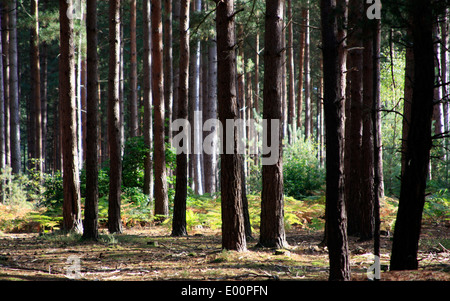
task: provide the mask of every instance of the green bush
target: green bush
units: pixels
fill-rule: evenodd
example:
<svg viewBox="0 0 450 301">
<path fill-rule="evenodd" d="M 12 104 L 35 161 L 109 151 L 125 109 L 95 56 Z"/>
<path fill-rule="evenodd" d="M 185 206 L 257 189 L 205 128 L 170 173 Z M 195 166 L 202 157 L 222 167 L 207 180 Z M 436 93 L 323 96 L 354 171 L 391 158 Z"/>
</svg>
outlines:
<svg viewBox="0 0 450 301">
<path fill-rule="evenodd" d="M 301 137 L 290 145 L 288 145 L 284 151 L 283 158 L 284 193 L 288 196 L 290 196 L 296 199 L 301 199 L 311 195 L 316 191 L 321 189 L 325 182 L 325 170 L 321 165 L 318 156 L 318 148 L 317 144 L 309 140 L 305 140 Z"/>
</svg>

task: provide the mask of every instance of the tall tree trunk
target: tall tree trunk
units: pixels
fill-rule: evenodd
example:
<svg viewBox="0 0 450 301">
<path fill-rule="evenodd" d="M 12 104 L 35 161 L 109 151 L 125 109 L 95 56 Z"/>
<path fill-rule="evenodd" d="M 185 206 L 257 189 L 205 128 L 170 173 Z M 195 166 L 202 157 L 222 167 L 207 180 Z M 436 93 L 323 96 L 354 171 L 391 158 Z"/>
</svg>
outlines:
<svg viewBox="0 0 450 301">
<path fill-rule="evenodd" d="M 261 214 L 260 235 L 260 245 L 267 247 L 271 247 L 282 248 L 287 246 L 284 224 L 283 170 L 282 155 L 282 142 L 283 136 L 281 128 L 276 128 L 276 125 L 272 124 L 273 120 L 278 120 L 281 125 L 282 113 L 281 93 L 282 69 L 283 62 L 281 54 L 284 50 L 282 40 L 282 36 L 284 24 L 284 0 L 266 1 L 265 38 L 264 62 L 265 68 L 263 102 L 263 120 L 267 120 L 267 133 L 271 133 L 262 138 L 268 140 L 263 145 L 270 145 L 272 150 L 277 148 L 278 155 L 271 153 L 262 156 L 276 156 L 275 162 L 263 163 L 262 170 Z M 278 131 L 278 141 L 272 140 L 272 132 Z"/>
<path fill-rule="evenodd" d="M 150 200 L 153 200 L 154 193 L 153 176 L 153 163 L 151 147 L 152 148 L 153 127 L 152 122 L 152 101 L 151 78 L 151 41 L 150 37 L 151 31 L 151 26 L 150 13 L 151 9 L 150 0 L 143 0 L 143 32 L 144 36 L 143 41 L 144 42 L 143 49 L 143 100 L 144 110 L 143 114 L 144 120 L 143 129 L 144 143 L 148 149 L 144 161 L 144 185 L 143 190 L 144 194 L 148 195 Z"/>
<path fill-rule="evenodd" d="M 311 138 L 312 134 L 311 121 L 312 117 L 311 106 L 311 87 L 310 64 L 310 13 L 309 0 L 308 0 L 307 7 L 306 19 L 305 34 L 305 50 L 304 54 L 305 64 L 305 119 L 305 139 Z"/>
<path fill-rule="evenodd" d="M 98 152 L 99 148 L 98 141 L 98 104 L 99 100 L 98 89 L 98 55 L 97 51 L 98 41 L 97 16 L 97 0 L 91 0 L 87 2 L 86 26 L 87 50 L 87 112 L 86 129 L 87 133 L 86 138 L 86 187 L 85 210 L 84 228 L 83 237 L 89 239 L 98 240 L 99 236 L 98 229 Z"/>
<path fill-rule="evenodd" d="M 48 101 L 48 82 L 48 56 L 47 52 L 48 46 L 46 42 L 42 42 L 42 51 L 40 52 L 41 56 L 41 72 L 42 70 L 41 77 L 41 106 L 42 126 L 41 124 L 42 130 L 42 149 L 43 167 L 42 167 L 44 171 L 48 171 L 49 165 L 47 145 L 47 141 L 48 107 L 47 109 Z"/>
<path fill-rule="evenodd" d="M 10 63 L 9 50 L 10 37 L 9 30 L 9 8 L 6 4 L 2 3 L 2 31 L 3 69 L 3 73 L 4 77 L 3 81 L 4 89 L 4 122 L 5 130 L 4 128 L 5 142 L 5 165 L 11 166 L 10 129 L 10 70 L 9 61 Z"/>
<path fill-rule="evenodd" d="M 190 0 L 183 0 L 180 9 L 180 51 L 179 86 L 177 112 L 177 119 L 183 122 L 183 126 L 187 127 L 188 113 L 188 108 L 189 68 L 189 59 L 190 55 L 189 40 L 189 12 Z M 172 236 L 182 236 L 187 235 L 186 222 L 186 209 L 187 187 L 187 152 L 177 152 L 176 184 L 175 191 L 173 217 L 172 232 Z M 183 141 L 182 147 L 186 147 L 186 145 L 190 143 L 188 134 Z M 189 128 L 183 128 L 189 135 Z"/>
<path fill-rule="evenodd" d="M 35 18 L 33 22 L 33 26 L 30 31 L 31 35 L 31 56 L 32 60 L 31 69 L 31 78 L 33 95 L 32 96 L 32 100 L 34 103 L 34 113 L 33 111 L 35 125 L 34 126 L 35 131 L 34 135 L 35 147 L 34 155 L 35 163 L 33 164 L 36 170 L 40 175 L 43 171 L 42 142 L 42 132 L 41 97 L 40 69 L 39 50 L 39 23 L 38 0 L 33 0 L 31 3 L 31 15 Z"/>
<path fill-rule="evenodd" d="M 292 0 L 288 0 L 287 18 L 288 26 L 288 34 L 287 57 L 288 57 L 287 66 L 289 78 L 288 107 L 288 136 L 289 142 L 292 142 L 293 140 L 292 136 L 294 132 L 294 128 L 295 124 L 294 122 L 295 114 L 295 89 L 294 66 L 293 41 L 293 27 L 292 4 Z"/>
<path fill-rule="evenodd" d="M 217 45 L 215 40 L 209 42 L 208 55 L 208 66 L 209 64 L 208 73 L 208 94 L 205 98 L 203 109 L 205 114 L 204 122 L 210 119 L 217 119 Z M 217 125 L 211 127 L 211 130 L 204 131 L 204 142 L 208 136 L 212 138 L 211 150 L 210 154 L 205 151 L 204 156 L 205 193 L 209 193 L 212 194 L 216 192 L 216 173 L 217 169 L 216 164 L 217 154 L 216 152 L 218 140 L 217 133 Z"/>
<path fill-rule="evenodd" d="M 256 32 L 255 41 L 255 85 L 254 92 L 255 90 L 254 101 L 254 107 L 257 113 L 261 112 L 260 111 L 259 107 L 260 87 L 259 80 L 260 82 L 259 70 L 259 66 L 260 56 L 259 58 L 260 52 L 260 36 L 259 31 Z M 259 15 L 257 12 L 257 17 L 259 21 Z"/>
<path fill-rule="evenodd" d="M 297 114 L 297 128 L 301 130 L 302 118 L 303 94 L 303 81 L 304 65 L 305 67 L 304 61 L 305 45 L 306 23 L 307 9 L 302 7 L 302 22 L 300 30 L 299 45 L 299 61 L 298 65 L 299 69 L 298 79 Z"/>
<path fill-rule="evenodd" d="M 350 140 L 345 142 L 350 144 L 350 153 L 349 151 L 350 161 L 349 180 L 345 183 L 351 187 L 346 203 L 348 219 L 348 235 L 359 235 L 361 228 L 361 204 L 362 154 L 361 150 L 362 142 L 362 132 L 363 128 L 362 123 L 363 63 L 363 56 L 362 31 L 361 20 L 363 12 L 363 3 L 358 0 L 349 0 L 349 13 L 348 11 L 349 18 L 348 22 L 349 26 L 348 47 L 348 57 L 350 64 L 348 71 L 348 76 L 350 76 L 350 95 L 351 99 L 350 110 L 350 131 L 349 136 Z"/>
<path fill-rule="evenodd" d="M 130 137 L 134 137 L 138 135 L 138 102 L 137 67 L 137 57 L 136 34 L 136 0 L 131 0 L 130 5 L 130 104 L 129 102 L 130 108 Z"/>
<path fill-rule="evenodd" d="M 241 178 L 241 170 L 242 166 L 239 155 L 237 152 L 237 133 L 236 126 L 231 134 L 225 126 L 227 120 L 235 121 L 239 116 L 236 95 L 236 57 L 234 48 L 236 44 L 235 37 L 234 0 L 226 0 L 224 1 L 216 1 L 217 5 L 216 12 L 217 44 L 218 66 L 218 81 L 217 85 L 218 103 L 218 111 L 219 119 L 223 126 L 222 141 L 222 146 L 233 143 L 234 147 L 232 153 L 223 152 L 221 155 L 221 197 L 222 219 L 222 248 L 230 250 L 242 251 L 246 250 L 246 243 L 243 210 L 241 191 L 242 187 Z"/>
<path fill-rule="evenodd" d="M 348 251 L 346 216 L 344 197 L 344 182 L 343 167 L 344 145 L 344 90 L 342 78 L 345 61 L 345 55 L 340 55 L 343 45 L 337 38 L 340 24 L 344 17 L 338 8 L 344 8 L 346 2 L 339 0 L 337 5 L 335 0 L 321 0 L 322 49 L 323 55 L 324 90 L 324 107 L 326 131 L 326 192 L 327 244 L 329 252 L 330 270 L 329 280 L 350 280 L 350 265 Z"/>
<path fill-rule="evenodd" d="M 361 204 L 360 209 L 361 215 L 361 221 L 359 235 L 361 240 L 367 240 L 373 238 L 374 222 L 373 204 L 374 200 L 374 151 L 372 111 L 374 99 L 374 66 L 373 51 L 374 25 L 374 21 L 370 20 L 366 20 L 363 29 L 363 89 L 362 112 L 362 124 L 363 128 L 362 137 L 362 146 L 361 150 L 362 154 L 361 185 Z M 366 9 L 369 7 L 366 3 Z"/>
<path fill-rule="evenodd" d="M 155 215 L 168 216 L 168 196 L 165 160 L 164 116 L 163 73 L 162 20 L 161 0 L 151 0 L 152 44 L 152 90 L 154 113 L 155 122 L 153 130 L 154 138 L 154 163 L 155 189 L 154 193 L 155 197 Z"/>
<path fill-rule="evenodd" d="M 383 171 L 381 138 L 381 74 L 380 70 L 381 48 L 381 20 L 375 20 L 374 28 L 373 43 L 373 96 L 372 119 L 373 124 L 372 127 L 373 132 L 374 174 L 374 184 L 373 188 L 374 202 L 373 201 L 374 209 L 374 256 L 380 256 L 380 199 L 384 198 L 383 179 L 382 173 Z"/>
<path fill-rule="evenodd" d="M 191 138 L 193 142 L 192 147 L 193 151 L 191 156 L 192 160 L 192 170 L 193 188 L 196 194 L 202 194 L 203 187 L 202 186 L 202 178 L 200 160 L 200 153 L 195 151 L 201 149 L 200 143 L 201 143 L 199 138 L 201 133 L 199 131 L 200 128 L 198 122 L 196 126 L 195 123 L 199 121 L 195 119 L 195 115 L 200 109 L 200 71 L 201 53 L 200 40 L 194 42 L 192 52 L 193 57 L 192 66 L 193 66 L 192 71 L 193 80 L 192 101 L 191 107 L 192 113 L 192 133 L 193 133 Z M 201 0 L 194 0 L 195 5 L 193 7 L 195 12 L 201 12 Z"/>
<path fill-rule="evenodd" d="M 9 2 L 9 33 L 10 37 L 9 44 L 9 77 L 10 83 L 9 87 L 10 121 L 10 136 L 11 162 L 12 172 L 15 174 L 19 174 L 21 170 L 21 161 L 20 138 L 19 91 L 18 68 L 18 53 L 17 46 L 18 48 L 17 31 L 17 0 L 13 0 Z"/>
<path fill-rule="evenodd" d="M 406 168 L 406 158 L 407 142 L 410 124 L 411 118 L 411 108 L 413 87 L 414 69 L 414 55 L 412 45 L 412 33 L 409 27 L 407 31 L 407 37 L 406 42 L 407 42 L 405 58 L 405 75 L 403 112 L 402 131 L 401 173 L 402 177 Z"/>
<path fill-rule="evenodd" d="M 448 22 L 449 18 L 448 19 L 447 15 L 449 11 L 448 7 L 445 11 L 443 19 L 441 25 L 441 35 L 442 39 L 441 46 L 441 58 L 442 70 L 441 68 L 442 76 L 442 83 L 447 83 L 449 80 L 449 58 L 448 54 L 449 40 L 449 32 L 448 28 L 449 24 Z M 450 93 L 449 84 L 442 85 L 442 93 L 444 100 L 443 105 L 444 125 L 444 131 L 448 133 L 450 131 L 449 108 L 449 100 L 450 98 L 449 91 Z M 448 163 L 449 158 L 449 137 L 446 137 L 444 141 L 445 150 L 445 159 Z M 449 173 L 449 167 L 447 163 L 446 172 L 447 176 Z M 448 177 L 446 179 L 449 185 Z"/>
<path fill-rule="evenodd" d="M 3 48 L 1 36 L 0 35 L 0 171 L 3 171 L 6 166 L 6 146 L 7 142 L 5 138 L 6 138 L 5 113 L 6 109 L 5 105 L 4 88 L 3 63 L 3 59 L 1 57 L 3 57 Z M 4 182 L 2 179 L 0 182 L 0 203 L 3 203 L 4 199 L 3 186 Z M 0 28 L 2 28 L 3 15 L 2 14 L 3 8 L 0 4 Z"/>
<path fill-rule="evenodd" d="M 172 118 L 173 96 L 173 61 L 172 38 L 172 0 L 165 0 L 164 3 L 164 70 L 164 94 L 165 118 L 166 122 L 165 129 L 166 142 L 171 143 L 172 136 L 171 123 Z"/>
<path fill-rule="evenodd" d="M 81 203 L 79 178 L 77 144 L 76 121 L 75 77 L 75 62 L 74 43 L 73 20 L 68 18 L 67 14 L 68 9 L 72 9 L 73 1 L 59 0 L 60 36 L 60 45 L 59 74 L 60 82 L 59 86 L 60 98 L 60 114 L 62 131 L 63 171 L 63 187 L 64 193 L 63 216 L 63 230 L 68 231 L 82 232 L 81 211 Z"/>
<path fill-rule="evenodd" d="M 433 21 L 431 0 L 413 0 L 410 7 L 413 43 L 414 67 L 413 93 L 411 107 L 411 119 L 408 136 L 405 158 L 407 163 L 402 178 L 398 212 L 395 227 L 391 259 L 391 270 L 418 269 L 417 255 L 423 208 L 425 200 L 425 192 L 431 145 L 431 121 L 433 109 L 433 100 L 435 73 L 434 66 L 433 34 L 432 25 Z"/>
<path fill-rule="evenodd" d="M 108 88 L 108 128 L 109 148 L 110 170 L 109 202 L 108 213 L 108 229 L 110 233 L 122 233 L 121 210 L 121 185 L 122 165 L 121 154 L 122 148 L 121 141 L 121 121 L 120 98 L 120 51 L 121 47 L 120 28 L 121 20 L 120 16 L 121 0 L 114 0 L 109 2 L 109 48 L 110 52 L 109 59 Z"/>
</svg>

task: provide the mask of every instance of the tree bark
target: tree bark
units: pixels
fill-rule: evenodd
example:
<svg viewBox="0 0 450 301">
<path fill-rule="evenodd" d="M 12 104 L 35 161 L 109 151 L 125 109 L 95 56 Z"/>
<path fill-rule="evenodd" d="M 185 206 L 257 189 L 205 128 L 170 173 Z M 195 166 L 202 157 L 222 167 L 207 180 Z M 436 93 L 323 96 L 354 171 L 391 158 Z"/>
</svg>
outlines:
<svg viewBox="0 0 450 301">
<path fill-rule="evenodd" d="M 165 116 L 164 107 L 164 97 L 163 93 L 164 89 L 163 78 L 163 67 L 162 22 L 161 0 L 151 0 L 152 44 L 152 92 L 154 112 L 154 125 L 153 129 L 154 139 L 154 166 L 155 186 L 154 190 L 155 200 L 155 215 L 159 215 L 163 218 L 168 216 L 169 211 L 168 206 L 168 202 L 165 152 L 164 125 Z"/>
<path fill-rule="evenodd" d="M 339 25 L 344 18 L 337 8 L 345 7 L 345 1 L 339 1 L 337 6 L 335 0 L 321 0 L 322 49 L 323 55 L 324 90 L 324 107 L 326 131 L 326 216 L 327 245 L 329 251 L 330 271 L 329 280 L 350 280 L 350 265 L 348 251 L 346 216 L 344 197 L 344 182 L 343 167 L 344 145 L 344 90 L 342 78 L 345 61 L 345 55 L 338 55 L 342 50 L 343 45 L 337 38 Z"/>
<path fill-rule="evenodd" d="M 434 66 L 433 31 L 433 21 L 431 0 L 414 0 L 411 4 L 410 11 L 412 23 L 413 50 L 414 58 L 414 70 L 413 91 L 411 107 L 411 119 L 408 136 L 405 158 L 406 166 L 402 178 L 398 212 L 395 227 L 391 259 L 391 270 L 418 269 L 417 255 L 423 208 L 425 200 L 425 192 L 431 145 L 431 121 L 433 109 L 433 100 L 435 73 Z"/>
<path fill-rule="evenodd" d="M 282 86 L 282 67 L 283 63 L 281 53 L 284 52 L 282 38 L 284 23 L 284 0 L 278 0 L 276 1 L 266 1 L 266 8 L 265 31 L 265 46 L 264 61 L 265 69 L 263 99 L 263 120 L 267 120 L 267 133 L 271 133 L 262 139 L 269 140 L 262 145 L 270 145 L 272 149 L 278 146 L 278 156 L 275 163 L 267 164 L 263 164 L 262 169 L 261 215 L 260 234 L 260 244 L 265 247 L 271 247 L 282 248 L 287 246 L 284 224 L 283 170 L 282 153 L 283 148 L 282 143 L 283 135 L 282 128 L 274 128 L 272 124 L 273 120 L 278 120 L 281 126 L 282 116 L 282 105 L 281 100 Z M 271 141 L 271 136 L 272 131 L 278 131 L 278 141 Z M 268 154 L 269 157 L 275 154 Z"/>
<path fill-rule="evenodd" d="M 97 0 L 89 0 L 87 4 L 86 24 L 87 52 L 87 97 L 86 101 L 87 105 L 86 128 L 87 133 L 86 138 L 86 188 L 85 211 L 84 228 L 83 237 L 88 239 L 98 240 L 99 236 L 98 229 L 98 155 L 99 151 L 98 138 L 98 104 L 99 100 L 98 93 L 98 55 L 97 51 L 98 41 L 97 16 Z"/>
<path fill-rule="evenodd" d="M 121 65 L 120 52 L 121 46 L 120 29 L 121 19 L 120 14 L 121 0 L 114 0 L 109 2 L 109 47 L 110 53 L 109 62 L 108 85 L 108 128 L 109 148 L 110 170 L 109 202 L 108 215 L 108 229 L 110 233 L 122 233 L 121 210 L 121 184 L 122 166 L 121 153 L 122 149 L 121 128 L 120 89 L 120 63 Z"/>
<path fill-rule="evenodd" d="M 75 78 L 75 62 L 74 43 L 73 20 L 68 18 L 67 14 L 68 9 L 72 9 L 73 1 L 59 0 L 60 36 L 60 48 L 59 71 L 60 85 L 59 83 L 60 101 L 60 114 L 62 131 L 63 171 L 63 188 L 64 192 L 63 215 L 63 231 L 69 231 L 82 232 L 81 211 L 81 202 L 79 180 L 77 145 L 76 120 Z"/>
<path fill-rule="evenodd" d="M 180 41 L 179 86 L 177 112 L 177 119 L 179 120 L 188 121 L 188 103 L 189 73 L 189 59 L 190 55 L 189 40 L 189 11 L 190 1 L 188 0 L 181 1 L 180 14 Z M 172 236 L 182 236 L 187 235 L 186 222 L 186 209 L 187 187 L 187 154 L 183 152 L 177 154 L 176 182 L 174 204 L 172 230 Z M 190 143 L 189 139 L 185 139 L 183 143 Z"/>
<path fill-rule="evenodd" d="M 216 16 L 218 68 L 218 84 L 217 88 L 218 96 L 218 111 L 219 119 L 223 126 L 222 146 L 233 143 L 234 147 L 232 154 L 224 152 L 221 155 L 221 192 L 222 224 L 222 248 L 227 250 L 246 251 L 246 243 L 242 201 L 241 170 L 242 167 L 237 149 L 237 133 L 236 126 L 231 134 L 226 128 L 226 121 L 229 120 L 233 121 L 239 118 L 238 108 L 236 94 L 236 57 L 234 48 L 236 45 L 235 37 L 234 0 L 227 0 L 223 1 L 217 1 Z"/>
</svg>

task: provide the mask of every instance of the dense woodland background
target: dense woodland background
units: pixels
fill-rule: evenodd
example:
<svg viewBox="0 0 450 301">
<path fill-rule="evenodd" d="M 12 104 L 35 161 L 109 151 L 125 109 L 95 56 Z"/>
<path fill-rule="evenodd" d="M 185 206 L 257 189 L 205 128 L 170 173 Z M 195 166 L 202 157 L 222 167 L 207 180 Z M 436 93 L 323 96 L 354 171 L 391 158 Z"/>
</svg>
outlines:
<svg viewBox="0 0 450 301">
<path fill-rule="evenodd" d="M 98 228 L 106 226 L 111 233 L 120 233 L 132 218 L 137 223 L 150 220 L 163 224 L 172 223 L 172 236 L 187 236 L 193 212 L 185 210 L 187 202 L 209 199 L 220 199 L 223 249 L 246 251 L 246 240 L 258 233 L 259 244 L 265 247 L 286 248 L 285 227 L 286 218 L 302 223 L 283 208 L 285 196 L 297 200 L 310 200 L 325 207 L 324 215 L 307 221 L 325 229 L 324 240 L 330 252 L 330 279 L 349 279 L 347 235 L 358 236 L 362 241 L 374 239 L 376 253 L 380 231 L 395 231 L 391 269 L 417 269 L 417 247 L 423 213 L 433 215 L 438 223 L 448 223 L 450 202 L 449 95 L 449 2 L 428 0 L 382 1 L 381 20 L 367 18 L 372 5 L 359 0 L 187 1 L 120 0 L 93 1 L 1 0 L 0 135 L 1 202 L 5 205 L 24 202 L 33 205 L 34 217 L 44 231 L 53 228 L 83 233 L 84 238 L 98 239 Z M 193 125 L 196 110 L 204 120 L 217 117 L 224 125 L 226 119 L 280 119 L 280 157 L 275 165 L 261 165 L 262 129 L 258 128 L 257 142 L 260 151 L 258 155 L 222 154 L 177 155 L 171 140 L 179 131 L 171 128 L 171 120 L 186 119 Z M 380 219 L 380 207 L 398 205 L 397 221 L 388 225 Z M 261 196 L 261 215 L 255 220 L 250 217 L 247 196 Z M 217 126 L 209 131 L 192 131 L 192 146 L 218 131 Z M 3 230 L 17 229 L 20 218 L 3 219 Z"/>
</svg>

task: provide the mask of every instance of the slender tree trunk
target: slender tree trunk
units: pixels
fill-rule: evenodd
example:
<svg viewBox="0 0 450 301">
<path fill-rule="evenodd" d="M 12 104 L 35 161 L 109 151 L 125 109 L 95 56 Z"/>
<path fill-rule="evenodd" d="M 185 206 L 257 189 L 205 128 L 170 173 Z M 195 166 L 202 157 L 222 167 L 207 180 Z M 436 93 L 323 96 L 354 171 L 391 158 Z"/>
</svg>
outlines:
<svg viewBox="0 0 450 301">
<path fill-rule="evenodd" d="M 19 94 L 18 65 L 18 52 L 17 48 L 18 43 L 17 36 L 17 0 L 13 0 L 9 2 L 9 34 L 10 38 L 9 43 L 9 74 L 10 86 L 9 84 L 10 118 L 10 136 L 11 162 L 12 172 L 15 174 L 20 174 L 21 168 L 20 132 Z"/>
<path fill-rule="evenodd" d="M 182 0 L 180 11 L 180 52 L 179 85 L 177 112 L 177 119 L 183 121 L 185 127 L 184 130 L 189 134 L 189 129 L 187 129 L 188 111 L 189 68 L 189 59 L 190 55 L 189 40 L 189 12 L 190 0 Z M 187 235 L 186 222 L 186 209 L 187 187 L 187 156 L 186 152 L 177 153 L 176 181 L 172 230 L 172 236 L 182 236 Z M 188 134 L 183 141 L 183 147 L 190 143 Z"/>
<path fill-rule="evenodd" d="M 292 142 L 293 140 L 292 136 L 294 132 L 294 128 L 295 124 L 294 122 L 295 114 L 295 88 L 294 65 L 293 42 L 293 27 L 292 4 L 292 0 L 288 0 L 287 20 L 288 24 L 288 34 L 287 57 L 288 57 L 287 66 L 289 76 L 288 109 L 288 136 L 289 142 Z"/>
<path fill-rule="evenodd" d="M 41 97 L 40 69 L 39 50 L 39 23 L 38 0 L 33 0 L 31 3 L 31 15 L 35 18 L 33 22 L 33 26 L 31 30 L 31 56 L 32 60 L 31 69 L 31 78 L 33 95 L 32 96 L 32 100 L 34 103 L 34 113 L 33 111 L 35 125 L 34 126 L 35 131 L 34 135 L 35 147 L 34 155 L 35 163 L 33 164 L 36 170 L 41 175 L 43 171 L 42 142 L 42 132 Z"/>
<path fill-rule="evenodd" d="M 208 95 L 205 99 L 203 109 L 206 114 L 203 122 L 205 122 L 210 119 L 217 119 L 217 48 L 216 41 L 210 41 L 208 51 L 208 66 L 209 64 L 208 73 Z M 204 131 L 204 142 L 209 137 L 213 138 L 211 146 L 211 153 L 204 152 L 205 192 L 212 194 L 216 192 L 216 183 L 215 178 L 217 169 L 216 164 L 217 155 L 216 152 L 218 140 L 217 133 L 217 125 L 211 127 L 210 131 Z"/>
<path fill-rule="evenodd" d="M 42 167 L 44 171 L 47 171 L 49 166 L 48 157 L 47 143 L 47 139 L 48 109 L 47 107 L 48 103 L 48 98 L 47 94 L 48 86 L 47 82 L 48 76 L 48 58 L 47 51 L 48 47 L 46 42 L 42 42 L 41 61 L 41 88 L 40 86 L 41 92 L 41 100 L 42 130 L 42 149 L 43 167 Z"/>
<path fill-rule="evenodd" d="M 3 54 L 3 71 L 4 79 L 3 77 L 4 93 L 4 122 L 5 130 L 4 128 L 5 142 L 5 165 L 11 166 L 10 129 L 10 87 L 10 68 L 9 64 L 10 60 L 9 53 L 9 42 L 10 44 L 9 35 L 9 8 L 6 4 L 2 4 L 2 40 L 3 48 L 2 46 Z"/>
<path fill-rule="evenodd" d="M 6 166 L 6 146 L 5 146 L 7 142 L 5 138 L 6 138 L 5 114 L 6 109 L 5 106 L 4 87 L 3 64 L 3 59 L 1 59 L 3 55 L 3 48 L 1 36 L 0 36 L 0 172 L 2 172 Z M 0 182 L 0 203 L 4 203 L 4 197 L 3 186 L 4 182 L 2 179 Z M 2 14 L 3 8 L 0 4 L 0 28 L 2 28 Z"/>
<path fill-rule="evenodd" d="M 108 229 L 110 233 L 122 233 L 121 210 L 121 185 L 122 165 L 121 154 L 122 148 L 121 141 L 121 121 L 120 98 L 120 51 L 121 47 L 120 28 L 121 21 L 120 14 L 121 0 L 114 0 L 109 2 L 109 47 L 110 51 L 108 81 L 108 128 L 109 148 L 110 170 L 109 202 L 108 215 Z"/>
<path fill-rule="evenodd" d="M 193 65 L 192 74 L 193 79 L 192 102 L 191 106 L 192 114 L 192 121 L 191 126 L 199 120 L 196 120 L 195 115 L 200 109 L 200 69 L 201 55 L 200 40 L 194 42 L 192 52 L 193 58 L 192 67 Z M 191 156 L 192 160 L 192 170 L 193 188 L 196 194 L 202 194 L 203 189 L 202 184 L 202 177 L 200 164 L 200 154 L 194 150 L 197 150 L 201 149 L 200 142 L 200 132 L 196 129 L 200 129 L 197 122 L 197 125 L 192 127 L 192 138 L 191 136 L 193 142 L 192 147 L 193 151 Z M 194 11 L 201 12 L 201 0 L 194 0 Z"/>
<path fill-rule="evenodd" d="M 98 62 L 99 64 L 97 49 L 98 44 L 97 13 L 97 0 L 91 0 L 87 2 L 86 26 L 87 40 L 87 112 L 86 129 L 87 133 L 86 138 L 86 188 L 85 211 L 84 228 L 83 237 L 89 239 L 98 240 L 99 236 L 98 229 L 98 151 L 99 149 L 98 140 Z"/>
<path fill-rule="evenodd" d="M 259 80 L 260 82 L 259 70 L 259 66 L 260 56 L 259 58 L 260 52 L 260 36 L 259 31 L 256 32 L 255 41 L 255 88 L 254 103 L 254 107 L 257 113 L 261 112 L 260 111 L 259 107 L 260 87 Z M 257 16 L 259 17 L 258 13 Z"/>
<path fill-rule="evenodd" d="M 154 156 L 155 196 L 155 215 L 168 216 L 168 203 L 167 184 L 165 160 L 164 117 L 165 116 L 164 109 L 163 65 L 162 24 L 161 0 L 151 0 L 152 44 L 152 92 L 155 122 L 153 130 L 154 138 Z"/>
<path fill-rule="evenodd" d="M 267 247 L 271 247 L 282 248 L 287 246 L 284 224 L 283 170 L 282 155 L 282 141 L 283 137 L 281 128 L 277 128 L 272 124 L 273 120 L 279 120 L 281 125 L 282 115 L 281 90 L 282 72 L 282 65 L 281 54 L 284 50 L 281 36 L 283 32 L 284 0 L 266 1 L 265 40 L 265 46 L 264 63 L 265 67 L 263 105 L 263 120 L 267 120 L 267 133 L 271 133 L 262 139 L 270 138 L 262 145 L 270 145 L 272 149 L 278 148 L 278 155 L 275 162 L 271 162 L 268 164 L 263 164 L 262 171 L 261 215 L 260 234 L 260 245 Z M 272 138 L 272 132 L 278 131 L 278 140 L 273 142 Z M 267 154 L 273 156 L 276 154 Z"/>
<path fill-rule="evenodd" d="M 41 57 L 41 81 L 40 79 L 41 87 L 40 86 L 41 94 L 41 99 L 42 133 L 42 144 L 43 172 L 48 171 L 50 164 L 48 158 L 47 141 L 48 107 L 47 109 L 48 101 L 48 54 L 48 47 L 47 42 L 43 41 L 41 44 L 40 59 Z M 48 4 L 47 0 L 43 0 L 41 3 L 43 4 L 43 9 L 46 10 Z"/>
<path fill-rule="evenodd" d="M 309 0 L 308 0 L 307 7 L 306 19 L 305 34 L 305 51 L 304 55 L 305 63 L 305 118 L 305 139 L 311 138 L 312 134 L 311 121 L 312 117 L 311 106 L 311 87 L 310 64 L 310 27 L 309 29 L 310 23 L 310 13 Z"/>
<path fill-rule="evenodd" d="M 136 0 L 131 0 L 130 5 L 130 104 L 130 137 L 134 137 L 138 135 L 138 98 L 137 75 L 137 57 L 136 34 Z"/>
<path fill-rule="evenodd" d="M 60 100 L 60 114 L 62 130 L 63 162 L 63 187 L 64 193 L 63 216 L 63 230 L 68 231 L 82 232 L 81 211 L 81 202 L 79 180 L 76 123 L 75 77 L 75 62 L 74 43 L 73 20 L 68 18 L 67 14 L 68 10 L 72 8 L 73 1 L 59 0 L 60 34 L 60 47 L 59 70 L 60 86 L 59 84 Z"/>
<path fill-rule="evenodd" d="M 345 56 L 339 54 L 342 50 L 343 44 L 337 39 L 340 21 L 344 20 L 343 14 L 336 9 L 345 7 L 345 1 L 338 1 L 338 7 L 335 0 L 321 0 L 322 49 L 323 55 L 324 91 L 324 107 L 326 131 L 326 192 L 327 244 L 329 252 L 330 270 L 329 280 L 350 280 L 350 265 L 348 251 L 346 216 L 344 197 L 344 180 L 343 167 L 344 145 L 344 92 L 343 81 L 341 80 L 343 67 L 345 63 Z"/>
<path fill-rule="evenodd" d="M 171 122 L 172 118 L 173 96 L 173 68 L 172 31 L 172 0 L 164 0 L 164 66 L 164 95 L 165 117 L 166 123 L 165 128 L 165 132 L 166 142 L 171 143 L 172 135 Z"/>
<path fill-rule="evenodd" d="M 222 248 L 230 250 L 242 251 L 246 250 L 246 243 L 242 201 L 241 164 L 239 155 L 237 152 L 237 131 L 235 126 L 233 132 L 229 132 L 225 126 L 227 120 L 235 121 L 239 116 L 236 95 L 236 57 L 234 48 L 236 44 L 235 37 L 234 0 L 227 0 L 223 1 L 216 1 L 217 5 L 216 14 L 217 42 L 218 68 L 218 84 L 217 88 L 218 96 L 218 111 L 219 119 L 223 126 L 222 146 L 233 143 L 234 147 L 232 153 L 227 153 L 224 151 L 221 155 L 221 174 L 220 178 L 221 186 L 222 230 Z"/>
<path fill-rule="evenodd" d="M 449 42 L 448 19 L 447 15 L 449 11 L 447 7 L 441 25 L 441 35 L 442 39 L 441 46 L 441 58 L 442 70 L 441 68 L 442 76 L 442 83 L 447 83 L 449 80 L 449 58 L 448 54 L 449 50 Z M 444 131 L 448 133 L 450 131 L 449 108 L 449 100 L 450 98 L 449 91 L 450 93 L 449 84 L 442 85 L 442 94 L 444 99 L 443 106 Z M 448 163 L 449 157 L 449 140 L 450 140 L 447 136 L 444 140 L 445 152 L 445 159 Z M 449 180 L 448 176 L 449 172 L 449 166 L 447 163 L 446 170 L 446 176 L 447 184 L 449 184 Z"/>
<path fill-rule="evenodd" d="M 302 7 L 302 22 L 300 30 L 299 45 L 299 61 L 298 68 L 299 66 L 298 83 L 298 90 L 297 113 L 297 128 L 301 130 L 302 118 L 303 95 L 303 80 L 304 66 L 305 66 L 304 62 L 305 44 L 306 23 L 307 9 Z"/>
<path fill-rule="evenodd" d="M 411 119 L 408 136 L 405 158 L 407 163 L 402 178 L 398 212 L 396 221 L 391 259 L 391 270 L 418 269 L 417 255 L 423 208 L 425 200 L 425 192 L 431 145 L 431 121 L 433 109 L 433 98 L 435 74 L 434 67 L 433 32 L 432 28 L 433 18 L 431 0 L 414 0 L 411 4 L 411 10 L 414 63 L 414 70 L 413 91 L 411 107 Z"/>
<path fill-rule="evenodd" d="M 150 200 L 153 200 L 154 193 L 153 176 L 153 166 L 152 151 L 151 151 L 153 139 L 152 110 L 152 101 L 151 78 L 151 41 L 150 37 L 151 31 L 150 11 L 151 9 L 150 0 L 143 0 L 143 31 L 144 35 L 143 56 L 143 89 L 144 121 L 143 130 L 144 142 L 148 150 L 144 160 L 144 186 L 143 190 L 144 194 L 148 195 Z"/>
</svg>

